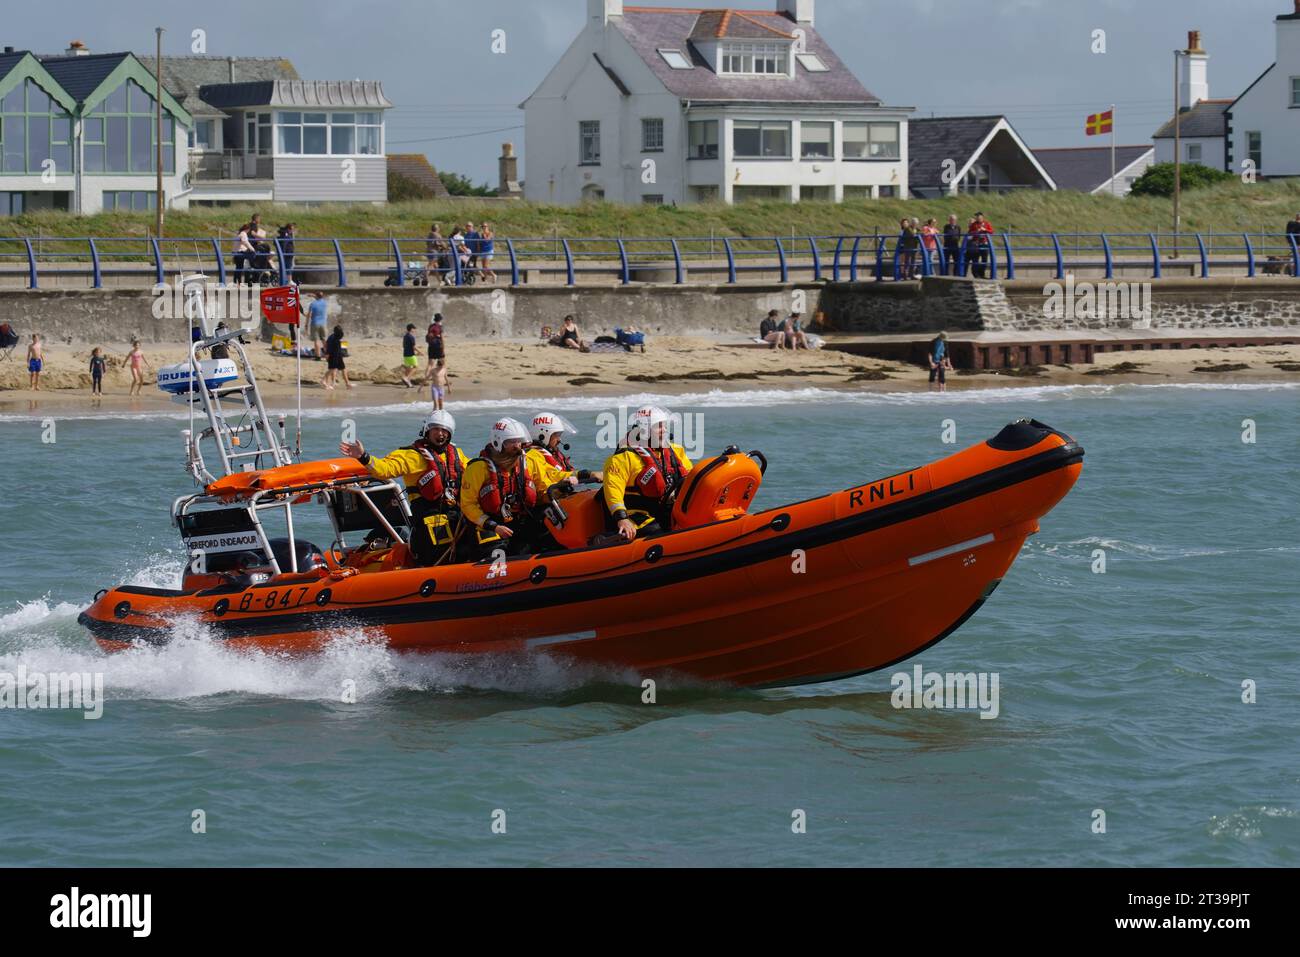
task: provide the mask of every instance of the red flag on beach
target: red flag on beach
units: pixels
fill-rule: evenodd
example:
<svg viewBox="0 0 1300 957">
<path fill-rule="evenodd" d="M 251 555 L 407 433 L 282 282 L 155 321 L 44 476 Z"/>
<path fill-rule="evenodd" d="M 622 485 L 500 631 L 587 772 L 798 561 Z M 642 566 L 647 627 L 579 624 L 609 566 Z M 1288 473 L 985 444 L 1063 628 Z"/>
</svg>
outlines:
<svg viewBox="0 0 1300 957">
<path fill-rule="evenodd" d="M 262 313 L 267 322 L 293 325 L 297 325 L 300 320 L 299 293 L 296 286 L 285 286 L 265 289 L 259 293 Z"/>
<path fill-rule="evenodd" d="M 1086 118 L 1085 128 L 1086 135 L 1090 136 L 1103 134 L 1112 132 L 1113 126 L 1113 110 L 1090 115 Z"/>
</svg>

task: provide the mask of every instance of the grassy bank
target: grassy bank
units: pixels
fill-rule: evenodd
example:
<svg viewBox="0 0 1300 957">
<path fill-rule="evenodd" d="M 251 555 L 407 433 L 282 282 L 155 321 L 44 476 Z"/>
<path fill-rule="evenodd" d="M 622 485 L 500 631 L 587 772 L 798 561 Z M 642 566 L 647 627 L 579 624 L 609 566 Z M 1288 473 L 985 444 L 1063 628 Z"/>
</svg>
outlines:
<svg viewBox="0 0 1300 957">
<path fill-rule="evenodd" d="M 895 231 L 902 215 L 944 220 L 955 212 L 963 225 L 976 210 L 983 210 L 998 229 L 1025 232 L 1167 232 L 1172 230 L 1172 200 L 1146 197 L 1119 199 L 1065 191 L 1053 193 L 1025 191 L 1003 196 L 987 195 L 938 200 L 885 200 L 839 204 L 811 202 L 796 205 L 772 202 L 727 206 L 719 204 L 661 207 L 602 204 L 567 207 L 521 202 L 469 200 L 404 202 L 383 206 L 339 206 L 307 207 L 267 204 L 245 207 L 168 212 L 166 235 L 190 237 L 227 236 L 253 211 L 260 211 L 270 227 L 292 219 L 303 237 L 423 237 L 431 222 L 449 223 L 490 220 L 501 237 L 564 237 L 837 235 Z M 1245 184 L 1234 182 L 1186 194 L 1182 199 L 1183 228 L 1190 232 L 1282 232 L 1286 222 L 1300 212 L 1300 182 Z M 82 217 L 48 212 L 0 219 L 0 236 L 148 236 L 153 229 L 154 215 L 113 213 Z"/>
</svg>

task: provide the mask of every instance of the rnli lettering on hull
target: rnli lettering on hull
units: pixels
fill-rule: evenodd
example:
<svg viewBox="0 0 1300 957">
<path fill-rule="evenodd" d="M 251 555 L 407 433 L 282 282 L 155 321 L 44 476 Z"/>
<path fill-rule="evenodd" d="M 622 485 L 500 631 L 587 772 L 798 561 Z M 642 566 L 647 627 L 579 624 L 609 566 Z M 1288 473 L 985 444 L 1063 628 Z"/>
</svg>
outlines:
<svg viewBox="0 0 1300 957">
<path fill-rule="evenodd" d="M 866 507 L 915 491 L 915 471 L 895 476 L 849 491 L 849 506 L 854 509 Z"/>
</svg>

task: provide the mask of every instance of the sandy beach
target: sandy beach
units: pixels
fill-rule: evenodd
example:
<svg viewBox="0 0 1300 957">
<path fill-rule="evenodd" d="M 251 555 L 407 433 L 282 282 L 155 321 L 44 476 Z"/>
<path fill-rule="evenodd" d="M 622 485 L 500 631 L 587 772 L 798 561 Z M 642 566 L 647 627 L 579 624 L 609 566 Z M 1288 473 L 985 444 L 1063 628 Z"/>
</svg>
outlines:
<svg viewBox="0 0 1300 957">
<path fill-rule="evenodd" d="M 928 375 L 920 366 L 860 357 L 831 349 L 791 352 L 749 347 L 736 340 L 662 336 L 648 344 L 646 352 L 575 352 L 535 341 L 447 342 L 451 408 L 459 401 L 530 399 L 583 395 L 619 396 L 647 392 L 670 394 L 717 389 L 733 390 L 818 388 L 888 392 L 926 391 Z M 1020 385 L 1300 381 L 1300 344 L 1216 349 L 1104 353 L 1091 365 L 1033 367 L 1001 373 L 949 373 L 949 391 Z M 128 397 L 130 376 L 125 366 L 126 346 L 103 347 L 108 366 L 102 398 L 90 396 L 89 344 L 48 342 L 41 391 L 31 393 L 21 345 L 10 361 L 0 363 L 0 414 L 35 414 L 172 410 L 177 407 L 152 384 L 159 366 L 185 361 L 186 346 L 148 346 L 145 353 L 150 364 L 142 396 Z M 429 402 L 428 387 L 407 389 L 401 384 L 400 343 L 354 342 L 346 365 L 356 388 L 327 391 L 320 385 L 324 362 L 303 360 L 304 404 L 307 408 Z M 283 408 L 294 401 L 296 363 L 292 357 L 273 355 L 265 343 L 255 342 L 247 346 L 267 403 Z"/>
</svg>

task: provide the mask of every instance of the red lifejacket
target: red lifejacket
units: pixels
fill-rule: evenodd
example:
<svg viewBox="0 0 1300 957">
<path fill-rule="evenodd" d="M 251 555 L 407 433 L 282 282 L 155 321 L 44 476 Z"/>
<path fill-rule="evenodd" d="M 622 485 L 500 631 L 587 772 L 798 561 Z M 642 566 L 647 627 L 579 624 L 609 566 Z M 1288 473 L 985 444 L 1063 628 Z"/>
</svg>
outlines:
<svg viewBox="0 0 1300 957">
<path fill-rule="evenodd" d="M 516 511 L 526 513 L 536 507 L 538 500 L 537 489 L 527 471 L 525 454 L 521 453 L 515 467 L 507 473 L 500 472 L 485 448 L 479 459 L 487 464 L 491 478 L 481 486 L 478 493 L 478 504 L 485 513 L 498 521 L 509 523 L 515 516 Z"/>
<path fill-rule="evenodd" d="M 424 500 L 435 504 L 445 502 L 453 504 L 457 501 L 463 470 L 457 448 L 450 441 L 441 453 L 436 452 L 423 442 L 418 442 L 409 447 L 420 453 L 428 464 L 428 468 L 419 478 L 416 483 L 417 492 Z"/>
<path fill-rule="evenodd" d="M 570 458 L 557 447 L 553 450 L 539 443 L 534 443 L 531 447 L 540 451 L 548 464 L 554 468 L 570 472 L 575 471 Z"/>
<path fill-rule="evenodd" d="M 651 501 L 660 502 L 679 487 L 686 473 L 684 468 L 673 447 L 670 445 L 658 450 L 636 447 L 629 449 L 641 459 L 643 467 L 639 474 L 633 479 L 632 486 L 636 493 Z"/>
</svg>

